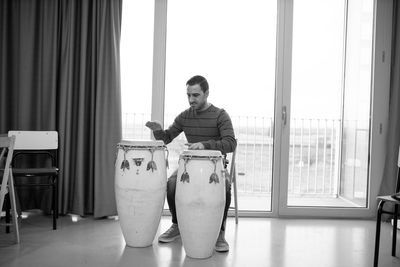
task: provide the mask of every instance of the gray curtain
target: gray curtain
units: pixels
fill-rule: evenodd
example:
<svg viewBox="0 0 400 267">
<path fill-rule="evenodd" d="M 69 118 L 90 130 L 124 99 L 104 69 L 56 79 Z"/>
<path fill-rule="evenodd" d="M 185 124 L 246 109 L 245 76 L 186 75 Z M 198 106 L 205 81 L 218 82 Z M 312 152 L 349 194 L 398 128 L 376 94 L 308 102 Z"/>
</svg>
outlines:
<svg viewBox="0 0 400 267">
<path fill-rule="evenodd" d="M 30 130 L 57 130 L 59 134 L 59 165 L 60 169 L 59 186 L 59 209 L 62 214 L 71 213 L 82 215 L 92 214 L 96 217 L 116 214 L 114 191 L 114 165 L 116 145 L 121 138 L 119 47 L 121 19 L 122 0 L 41 0 L 0 0 L 0 63 L 0 132 L 4 133 L 11 129 Z M 30 208 L 43 202 L 21 197 L 21 206 Z"/>
<path fill-rule="evenodd" d="M 398 1 L 393 1 L 394 12 L 393 21 L 393 32 L 392 55 L 391 80 L 389 112 L 389 125 L 386 148 L 387 148 L 385 164 L 384 173 L 380 190 L 380 195 L 394 194 L 395 190 L 397 174 L 397 164 L 400 141 L 400 15 L 400 6 Z"/>
<path fill-rule="evenodd" d="M 42 1 L 6 1 L 0 0 L 0 7 L 0 133 L 6 133 L 10 130 L 57 130 L 57 111 L 56 107 L 57 97 L 57 51 L 58 35 L 57 31 L 58 11 L 57 1 L 50 5 Z M 17 191 L 22 209 L 40 208 L 46 211 L 50 211 L 50 204 L 51 190 L 34 190 L 19 187 Z M 33 183 L 39 182 L 37 177 Z"/>
</svg>

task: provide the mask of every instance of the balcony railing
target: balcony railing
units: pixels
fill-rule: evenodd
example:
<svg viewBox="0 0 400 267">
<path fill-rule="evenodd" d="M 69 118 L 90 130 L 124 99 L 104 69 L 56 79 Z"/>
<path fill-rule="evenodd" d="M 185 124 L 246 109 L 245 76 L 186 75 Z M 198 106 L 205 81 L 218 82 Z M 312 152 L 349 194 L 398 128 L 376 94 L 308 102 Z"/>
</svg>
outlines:
<svg viewBox="0 0 400 267">
<path fill-rule="evenodd" d="M 340 120 L 336 119 L 296 119 L 291 119 L 291 131 L 290 140 L 288 193 L 293 195 L 328 196 L 336 196 L 338 192 L 338 175 Z M 273 132 L 273 119 L 269 117 L 245 116 L 233 116 L 232 120 L 235 130 L 235 134 L 238 140 L 237 157 L 237 166 L 238 176 L 237 180 L 238 192 L 242 193 L 263 194 L 270 194 L 272 186 Z M 128 139 L 150 139 L 150 130 L 143 125 L 150 119 L 150 114 L 140 113 L 129 113 L 123 115 L 123 138 Z M 177 167 L 179 154 L 185 147 L 186 140 L 183 134 L 168 146 L 170 153 L 170 169 Z M 174 120 L 174 116 L 172 115 L 166 118 L 167 125 Z"/>
<path fill-rule="evenodd" d="M 289 158 L 289 167 L 288 194 L 295 195 L 317 195 L 334 196 L 338 194 L 338 163 L 339 157 L 338 150 L 340 127 L 340 120 L 336 119 L 298 119 L 296 118 L 291 120 L 291 128 Z M 273 135 L 273 122 L 272 118 L 262 117 L 254 117 L 244 116 L 244 117 L 232 117 L 236 135 L 239 141 L 237 156 L 237 167 L 239 176 L 237 182 L 239 192 L 264 193 L 271 193 L 272 183 Z"/>
</svg>

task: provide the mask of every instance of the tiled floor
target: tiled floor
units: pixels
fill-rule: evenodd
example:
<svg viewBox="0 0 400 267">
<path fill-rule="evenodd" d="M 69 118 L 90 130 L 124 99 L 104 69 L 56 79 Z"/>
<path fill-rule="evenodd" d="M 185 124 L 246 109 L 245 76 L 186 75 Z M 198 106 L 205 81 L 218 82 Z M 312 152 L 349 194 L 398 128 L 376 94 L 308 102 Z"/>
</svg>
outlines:
<svg viewBox="0 0 400 267">
<path fill-rule="evenodd" d="M 57 230 L 51 230 L 51 218 L 40 215 L 33 215 L 22 221 L 21 229 L 21 243 L 17 245 L 12 245 L 12 235 L 6 235 L 3 228 L 0 234 L 0 267 L 17 266 L 43 267 L 52 266 L 68 267 L 77 266 L 116 266 L 143 267 L 162 266 L 166 267 L 185 266 L 209 266 L 222 267 L 226 266 L 247 267 L 269 266 L 306 267 L 314 266 L 319 267 L 361 267 L 372 266 L 375 234 L 375 221 L 369 220 L 296 219 L 256 218 L 239 218 L 239 224 L 235 225 L 233 218 L 228 218 L 226 236 L 231 248 L 228 253 L 215 253 L 210 259 L 198 260 L 187 257 L 180 240 L 167 244 L 160 244 L 155 240 L 152 246 L 145 248 L 136 248 L 126 247 L 118 221 L 111 219 L 100 219 L 84 218 L 72 223 L 70 216 L 59 217 Z M 383 223 L 380 259 L 380 267 L 400 266 L 400 258 L 390 256 L 391 236 L 389 223 Z M 157 236 L 170 226 L 170 217 L 164 216 L 161 220 Z M 400 234 L 399 232 L 397 255 L 400 256 Z"/>
</svg>

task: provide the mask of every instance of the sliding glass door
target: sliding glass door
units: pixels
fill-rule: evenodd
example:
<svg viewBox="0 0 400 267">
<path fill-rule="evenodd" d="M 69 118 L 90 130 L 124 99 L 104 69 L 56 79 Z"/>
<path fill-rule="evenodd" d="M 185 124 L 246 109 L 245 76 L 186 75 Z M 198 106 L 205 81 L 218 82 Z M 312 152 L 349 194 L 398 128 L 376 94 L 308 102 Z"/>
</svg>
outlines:
<svg viewBox="0 0 400 267">
<path fill-rule="evenodd" d="M 293 2 L 291 9 L 293 16 L 291 42 L 291 87 L 286 93 L 290 95 L 290 124 L 286 157 L 282 161 L 286 170 L 280 197 L 280 214 L 304 214 L 305 210 L 312 214 L 322 213 L 336 215 L 342 213 L 344 209 L 368 209 L 369 156 L 371 105 L 373 41 L 374 0 L 303 0 Z"/>
<path fill-rule="evenodd" d="M 208 80 L 210 87 L 209 102 L 220 108 L 224 108 L 231 117 L 238 142 L 236 162 L 238 176 L 237 182 L 239 205 L 241 211 L 271 211 L 272 165 L 274 142 L 275 65 L 277 6 L 276 1 L 253 0 L 246 1 L 236 0 L 168 0 L 166 51 L 165 99 L 165 127 L 169 126 L 180 112 L 188 108 L 186 93 L 186 80 L 195 75 L 202 75 Z M 179 155 L 185 147 L 185 138 L 183 134 L 169 145 L 171 168 L 171 172 L 176 167 Z"/>
<path fill-rule="evenodd" d="M 378 103 L 383 107 L 388 99 L 388 92 L 376 93 L 373 89 L 377 81 L 388 88 L 388 75 L 390 47 L 390 34 L 378 36 L 386 42 L 377 42 L 376 27 L 387 28 L 388 21 L 377 26 L 376 13 L 383 19 L 392 8 L 383 0 L 378 10 L 376 0 L 279 0 L 275 1 L 253 0 L 158 0 L 152 1 L 136 0 L 123 5 L 126 13 L 130 5 L 135 16 L 124 13 L 121 46 L 122 87 L 124 138 L 147 139 L 152 136 L 144 124 L 148 119 L 159 120 L 167 128 L 178 114 L 189 107 L 186 95 L 186 80 L 195 75 L 205 75 L 210 85 L 209 102 L 227 111 L 231 117 L 238 142 L 236 163 L 237 169 L 238 206 L 241 214 L 260 216 L 298 215 L 331 216 L 364 216 L 371 213 L 371 192 L 376 195 L 378 183 L 371 179 L 371 173 L 378 174 L 383 163 L 374 155 L 382 155 L 384 109 L 371 108 Z M 178 165 L 179 154 L 185 149 L 186 139 L 183 134 L 169 144 L 169 175 Z M 373 119 L 380 117 L 379 132 L 374 131 Z M 384 50 L 381 55 L 377 54 L 378 49 Z"/>
</svg>

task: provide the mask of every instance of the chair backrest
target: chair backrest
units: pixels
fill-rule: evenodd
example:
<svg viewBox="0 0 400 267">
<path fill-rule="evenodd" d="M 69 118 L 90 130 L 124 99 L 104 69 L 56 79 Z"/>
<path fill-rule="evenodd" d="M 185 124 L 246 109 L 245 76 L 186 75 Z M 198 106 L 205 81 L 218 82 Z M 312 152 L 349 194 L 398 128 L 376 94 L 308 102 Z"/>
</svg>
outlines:
<svg viewBox="0 0 400 267">
<path fill-rule="evenodd" d="M 231 183 L 233 182 L 237 182 L 235 181 L 236 177 L 236 156 L 237 146 L 236 148 L 232 153 L 228 153 L 228 155 L 232 155 L 231 156 L 229 160 L 227 155 L 226 162 L 228 163 L 229 167 L 229 178 Z M 225 167 L 227 170 L 228 168 L 227 166 L 226 166 Z M 236 141 L 237 143 L 237 138 Z"/>
<path fill-rule="evenodd" d="M 14 150 L 49 150 L 58 149 L 58 135 L 57 131 L 9 131 L 7 136 L 15 136 L 15 143 Z"/>
<path fill-rule="evenodd" d="M 15 136 L 11 136 L 9 137 L 1 135 L 0 138 L 0 145 L 1 151 L 0 158 L 0 162 L 2 162 L 2 160 L 6 153 L 7 151 L 7 156 L 5 164 L 5 169 L 7 169 L 9 167 L 12 157 L 14 149 L 15 143 Z"/>
</svg>

